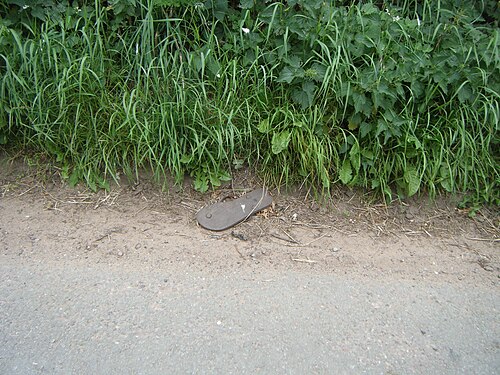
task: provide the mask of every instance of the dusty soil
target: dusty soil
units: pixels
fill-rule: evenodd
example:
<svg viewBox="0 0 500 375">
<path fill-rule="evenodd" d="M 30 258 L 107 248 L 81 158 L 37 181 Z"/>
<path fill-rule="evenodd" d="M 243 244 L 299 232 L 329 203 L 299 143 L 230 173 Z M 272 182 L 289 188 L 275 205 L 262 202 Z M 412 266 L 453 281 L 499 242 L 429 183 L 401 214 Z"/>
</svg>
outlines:
<svg viewBox="0 0 500 375">
<path fill-rule="evenodd" d="M 62 181 L 56 168 L 32 168 L 19 161 L 13 161 L 4 155 L 0 160 L 0 250 L 6 258 L 35 259 L 41 262 L 75 262 L 85 264 L 105 264 L 112 267 L 137 267 L 155 269 L 164 264 L 179 264 L 214 273 L 237 269 L 267 272 L 289 270 L 328 274 L 346 274 L 353 278 L 383 278 L 444 281 L 451 283 L 469 283 L 496 286 L 500 283 L 500 217 L 498 208 L 483 208 L 472 219 L 466 210 L 459 210 L 452 198 L 439 197 L 434 201 L 424 198 L 389 204 L 369 203 L 370 197 L 357 191 L 337 190 L 328 202 L 321 204 L 311 198 L 308 191 L 299 189 L 288 193 L 272 190 L 273 206 L 232 229 L 221 232 L 210 232 L 198 226 L 195 219 L 196 212 L 205 205 L 223 198 L 231 199 L 263 183 L 243 172 L 230 184 L 215 192 L 202 195 L 192 190 L 188 180 L 183 187 L 172 187 L 163 191 L 146 175 L 133 183 L 123 182 L 110 190 L 93 193 L 83 186 L 69 187 Z"/>
<path fill-rule="evenodd" d="M 170 373 L 305 374 L 499 374 L 499 324 L 500 240 L 498 208 L 484 208 L 473 219 L 450 198 L 440 198 L 433 202 L 425 198 L 385 205 L 370 202 L 370 197 L 354 191 L 337 190 L 330 201 L 319 205 L 302 189 L 284 194 L 272 189 L 273 207 L 224 232 L 210 232 L 196 225 L 195 212 L 211 202 L 236 196 L 263 183 L 245 172 L 218 192 L 202 195 L 191 190 L 189 183 L 162 191 L 146 174 L 133 184 L 122 181 L 108 192 L 92 193 L 82 186 L 70 189 L 60 178 L 57 168 L 31 166 L 0 156 L 0 373 L 17 374 L 159 374 Z"/>
</svg>

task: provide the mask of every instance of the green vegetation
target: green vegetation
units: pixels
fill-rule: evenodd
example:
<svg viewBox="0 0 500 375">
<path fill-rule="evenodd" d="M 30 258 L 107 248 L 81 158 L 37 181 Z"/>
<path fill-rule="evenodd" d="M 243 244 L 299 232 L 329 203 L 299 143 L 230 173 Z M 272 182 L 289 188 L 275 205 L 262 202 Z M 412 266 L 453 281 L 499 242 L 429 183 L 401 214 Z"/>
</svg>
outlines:
<svg viewBox="0 0 500 375">
<path fill-rule="evenodd" d="M 327 194 L 333 182 L 380 191 L 386 198 L 411 196 L 419 192 L 467 192 L 472 202 L 500 203 L 500 144 L 499 135 L 500 101 L 500 41 L 498 1 L 488 0 L 474 2 L 455 0 L 402 0 L 365 2 L 312 0 L 252 1 L 209 0 L 205 2 L 160 0 L 66 1 L 10 0 L 0 6 L 0 143 L 6 147 L 35 149 L 54 158 L 71 184 L 83 180 L 92 188 L 107 187 L 107 180 L 123 172 L 132 178 L 140 167 L 149 166 L 159 178 L 170 172 L 179 182 L 187 172 L 194 177 L 196 190 L 204 191 L 230 178 L 232 171 L 247 164 L 274 184 L 290 184 L 304 181 Z"/>
</svg>

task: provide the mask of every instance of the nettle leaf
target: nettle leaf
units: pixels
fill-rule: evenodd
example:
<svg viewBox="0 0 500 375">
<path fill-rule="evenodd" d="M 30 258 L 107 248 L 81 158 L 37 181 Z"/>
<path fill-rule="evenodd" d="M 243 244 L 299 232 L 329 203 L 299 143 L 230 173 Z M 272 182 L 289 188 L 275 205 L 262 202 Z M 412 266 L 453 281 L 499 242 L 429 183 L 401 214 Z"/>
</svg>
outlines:
<svg viewBox="0 0 500 375">
<path fill-rule="evenodd" d="M 292 93 L 292 98 L 294 102 L 298 104 L 304 109 L 308 107 L 309 105 L 309 98 L 307 94 L 307 93 L 300 89 L 295 89 Z"/>
<path fill-rule="evenodd" d="M 373 47 L 373 42 L 369 39 L 367 37 L 365 33 L 360 33 L 355 36 L 355 42 L 359 44 L 362 44 L 367 47 Z"/>
<path fill-rule="evenodd" d="M 308 93 L 311 97 L 313 97 L 317 87 L 314 83 L 309 81 L 310 82 L 305 82 L 302 84 L 302 88 L 304 92 Z"/>
<path fill-rule="evenodd" d="M 363 139 L 367 134 L 368 134 L 371 132 L 373 127 L 371 123 L 363 122 L 362 122 L 360 126 L 360 134 Z"/>
<path fill-rule="evenodd" d="M 378 118 L 377 124 L 375 136 L 377 137 L 382 133 L 387 133 L 389 129 L 388 126 L 387 122 L 385 119 L 381 118 L 379 120 Z"/>
<path fill-rule="evenodd" d="M 291 68 L 288 67 L 284 67 L 280 73 L 280 74 L 276 81 L 280 83 L 285 82 L 290 84 L 292 82 L 295 77 L 294 73 Z"/>
<path fill-rule="evenodd" d="M 226 0 L 207 0 L 205 3 L 205 7 L 208 9 L 212 9 L 214 15 L 219 21 L 223 21 L 225 17 L 228 12 L 228 1 Z"/>
<path fill-rule="evenodd" d="M 350 82 L 343 81 L 341 84 L 340 89 L 340 96 L 343 97 L 348 97 L 352 91 L 351 90 L 351 86 Z"/>
<path fill-rule="evenodd" d="M 371 3 L 367 3 L 362 6 L 361 9 L 362 14 L 367 15 L 368 15 L 380 12 L 379 11 L 379 9 L 372 4 Z"/>
<path fill-rule="evenodd" d="M 292 55 L 292 56 L 285 58 L 284 61 L 289 65 L 294 68 L 300 68 L 301 66 L 301 61 L 300 57 L 296 56 L 297 55 Z"/>
<path fill-rule="evenodd" d="M 323 82 L 324 79 L 326 74 L 327 68 L 324 66 L 320 64 L 316 63 L 314 63 L 311 68 L 306 70 L 305 72 L 305 76 L 317 82 Z"/>
<path fill-rule="evenodd" d="M 411 83 L 410 87 L 412 92 L 415 97 L 416 98 L 420 98 L 424 94 L 425 90 L 424 84 L 419 80 L 415 79 L 411 81 Z"/>
<path fill-rule="evenodd" d="M 380 109 L 380 108 L 384 109 L 388 109 L 392 107 L 393 105 L 393 100 L 384 94 L 382 93 L 377 91 L 373 91 L 371 96 L 372 96 L 373 105 L 376 110 Z"/>
<path fill-rule="evenodd" d="M 362 121 L 362 117 L 360 113 L 359 112 L 355 112 L 350 118 L 348 122 L 348 126 L 349 130 L 353 130 L 357 129 Z"/>
<path fill-rule="evenodd" d="M 473 100 L 473 93 L 469 84 L 468 83 L 464 83 L 459 89 L 457 95 L 460 102 L 460 103 L 469 102 Z"/>
<path fill-rule="evenodd" d="M 371 113 L 372 109 L 372 105 L 371 100 L 364 95 L 364 94 L 356 92 L 352 92 L 352 95 L 354 103 L 355 110 L 356 112 L 366 114 L 364 115 L 369 116 Z"/>
<path fill-rule="evenodd" d="M 352 179 L 353 175 L 352 174 L 352 170 L 351 165 L 349 160 L 344 160 L 344 161 L 341 168 L 339 172 L 339 176 L 342 182 L 343 183 L 347 185 Z"/>
<path fill-rule="evenodd" d="M 274 133 L 272 139 L 272 153 L 276 155 L 280 153 L 287 148 L 290 141 L 290 131 L 286 130 L 279 133 Z"/>
<path fill-rule="evenodd" d="M 292 93 L 292 98 L 297 104 L 301 105 L 301 109 L 306 109 L 312 105 L 314 98 L 314 96 L 317 86 L 313 83 L 309 81 L 307 82 L 303 82 L 301 89 L 295 89 Z"/>
<path fill-rule="evenodd" d="M 245 9 L 251 9 L 254 5 L 254 0 L 241 0 L 240 3 L 240 8 Z"/>
</svg>

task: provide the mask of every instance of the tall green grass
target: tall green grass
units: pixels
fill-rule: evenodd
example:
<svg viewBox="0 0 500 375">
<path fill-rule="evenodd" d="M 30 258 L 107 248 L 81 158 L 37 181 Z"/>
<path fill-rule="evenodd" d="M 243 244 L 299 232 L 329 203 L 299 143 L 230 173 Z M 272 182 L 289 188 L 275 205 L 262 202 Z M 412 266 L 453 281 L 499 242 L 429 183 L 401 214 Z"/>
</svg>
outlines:
<svg viewBox="0 0 500 375">
<path fill-rule="evenodd" d="M 476 201 L 498 203 L 500 174 L 498 137 L 500 112 L 499 81 L 500 65 L 498 29 L 462 24 L 466 21 L 444 19 L 445 10 L 431 6 L 431 2 L 402 1 L 388 11 L 371 6 L 335 6 L 292 13 L 282 3 L 273 3 L 261 9 L 242 9 L 237 20 L 215 18 L 199 4 L 183 7 L 161 7 L 151 2 L 139 2 L 136 17 L 112 30 L 109 11 L 97 2 L 84 13 L 69 12 L 62 21 L 31 22 L 2 27 L 0 37 L 0 132 L 10 147 L 32 148 L 52 156 L 72 184 L 83 180 L 92 188 L 107 187 L 107 181 L 123 172 L 133 179 L 139 168 L 150 167 L 159 179 L 172 173 L 178 182 L 187 174 L 193 175 L 196 189 L 204 191 L 230 178 L 235 169 L 247 164 L 276 186 L 306 182 L 327 194 L 335 182 L 379 191 L 388 198 L 424 192 L 470 192 Z M 380 25 L 379 31 L 370 29 L 374 23 Z"/>
</svg>

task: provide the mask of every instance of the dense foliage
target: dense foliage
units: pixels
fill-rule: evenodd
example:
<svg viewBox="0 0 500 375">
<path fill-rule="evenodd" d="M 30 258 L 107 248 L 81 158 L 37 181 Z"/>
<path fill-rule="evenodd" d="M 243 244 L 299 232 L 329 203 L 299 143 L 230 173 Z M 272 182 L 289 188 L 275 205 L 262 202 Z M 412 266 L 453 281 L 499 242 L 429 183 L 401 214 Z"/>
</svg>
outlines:
<svg viewBox="0 0 500 375">
<path fill-rule="evenodd" d="M 107 177 L 123 172 L 132 177 L 138 168 L 149 164 L 158 176 L 172 172 L 180 181 L 186 172 L 193 176 L 197 190 L 204 191 L 230 178 L 231 172 L 247 163 L 277 185 L 305 181 L 327 192 L 333 182 L 381 191 L 387 198 L 410 196 L 420 191 L 468 192 L 474 201 L 499 203 L 500 32 L 498 2 L 449 0 L 337 1 L 313 0 L 266 1 L 114 0 L 108 2 L 9 0 L 3 5 L 0 32 L 0 142 L 10 147 L 30 147 L 52 156 L 72 184 L 84 179 L 92 188 L 105 187 Z"/>
</svg>

